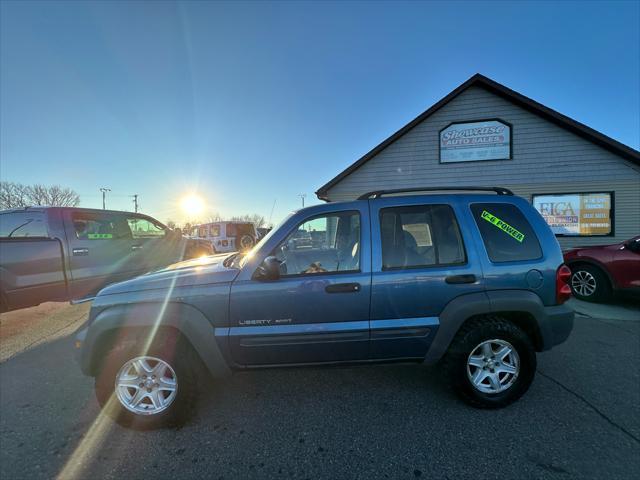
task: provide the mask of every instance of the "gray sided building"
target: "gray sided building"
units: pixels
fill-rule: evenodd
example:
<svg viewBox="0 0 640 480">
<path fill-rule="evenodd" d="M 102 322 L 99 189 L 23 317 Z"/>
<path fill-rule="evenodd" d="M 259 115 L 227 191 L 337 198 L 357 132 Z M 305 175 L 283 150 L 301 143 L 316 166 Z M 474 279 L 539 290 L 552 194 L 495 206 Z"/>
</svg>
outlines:
<svg viewBox="0 0 640 480">
<path fill-rule="evenodd" d="M 574 120 L 544 106 L 478 73 L 316 191 L 319 198 L 328 201 L 352 200 L 365 192 L 382 189 L 447 186 L 500 186 L 509 188 L 535 205 L 556 233 L 563 250 L 578 245 L 616 243 L 640 234 L 640 152 L 616 141 Z"/>
</svg>

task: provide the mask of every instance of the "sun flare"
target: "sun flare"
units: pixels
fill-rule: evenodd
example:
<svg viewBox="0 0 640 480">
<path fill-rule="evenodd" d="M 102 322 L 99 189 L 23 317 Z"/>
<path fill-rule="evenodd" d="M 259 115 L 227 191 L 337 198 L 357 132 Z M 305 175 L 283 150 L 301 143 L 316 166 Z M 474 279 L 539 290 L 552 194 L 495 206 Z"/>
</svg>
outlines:
<svg viewBox="0 0 640 480">
<path fill-rule="evenodd" d="M 185 196 L 181 201 L 181 207 L 183 211 L 186 215 L 190 217 L 194 217 L 202 214 L 205 208 L 205 203 L 203 199 L 199 195 L 191 193 Z"/>
</svg>

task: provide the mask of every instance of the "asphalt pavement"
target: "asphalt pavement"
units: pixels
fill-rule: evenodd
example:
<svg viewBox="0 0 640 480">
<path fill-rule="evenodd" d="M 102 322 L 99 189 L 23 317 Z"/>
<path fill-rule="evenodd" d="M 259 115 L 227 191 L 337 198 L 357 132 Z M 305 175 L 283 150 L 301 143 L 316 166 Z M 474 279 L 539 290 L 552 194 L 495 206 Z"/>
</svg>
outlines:
<svg viewBox="0 0 640 480">
<path fill-rule="evenodd" d="M 475 410 L 458 401 L 441 380 L 437 367 L 402 365 L 339 367 L 268 370 L 241 373 L 216 386 L 202 398 L 196 418 L 182 428 L 143 432 L 126 430 L 101 417 L 93 393 L 93 380 L 82 376 L 72 357 L 72 336 L 61 338 L 15 355 L 0 365 L 0 477 L 4 480 L 50 478 L 167 478 L 178 479 L 293 478 L 297 479 L 444 478 L 454 479 L 577 478 L 639 478 L 640 464 L 640 323 L 579 316 L 569 341 L 551 351 L 539 354 L 539 368 L 532 389 L 516 404 L 498 411 Z"/>
</svg>

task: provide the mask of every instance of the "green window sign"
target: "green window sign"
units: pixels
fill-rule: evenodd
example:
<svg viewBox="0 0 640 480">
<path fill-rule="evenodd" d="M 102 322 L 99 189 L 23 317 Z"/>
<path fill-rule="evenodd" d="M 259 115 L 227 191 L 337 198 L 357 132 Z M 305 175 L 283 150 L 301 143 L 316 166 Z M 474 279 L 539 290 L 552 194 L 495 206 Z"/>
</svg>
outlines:
<svg viewBox="0 0 640 480">
<path fill-rule="evenodd" d="M 110 234 L 91 234 L 91 233 L 87 235 L 88 240 L 89 239 L 112 239 L 114 235 Z"/>
<path fill-rule="evenodd" d="M 482 211 L 481 217 L 496 227 L 500 229 L 505 233 L 521 243 L 524 240 L 525 236 L 522 232 L 519 231 L 515 228 L 485 210 Z"/>
</svg>

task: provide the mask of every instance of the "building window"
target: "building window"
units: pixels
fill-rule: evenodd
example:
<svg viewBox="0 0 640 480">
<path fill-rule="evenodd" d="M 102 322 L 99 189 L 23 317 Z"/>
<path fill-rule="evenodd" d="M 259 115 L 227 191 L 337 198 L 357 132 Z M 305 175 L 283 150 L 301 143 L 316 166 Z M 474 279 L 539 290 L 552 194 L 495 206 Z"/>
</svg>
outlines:
<svg viewBox="0 0 640 480">
<path fill-rule="evenodd" d="M 536 194 L 532 196 L 532 202 L 534 207 L 543 217 L 556 236 L 604 236 L 613 235 L 613 192 L 600 192 L 597 193 Z"/>
</svg>

